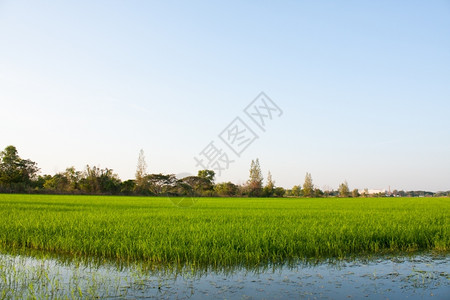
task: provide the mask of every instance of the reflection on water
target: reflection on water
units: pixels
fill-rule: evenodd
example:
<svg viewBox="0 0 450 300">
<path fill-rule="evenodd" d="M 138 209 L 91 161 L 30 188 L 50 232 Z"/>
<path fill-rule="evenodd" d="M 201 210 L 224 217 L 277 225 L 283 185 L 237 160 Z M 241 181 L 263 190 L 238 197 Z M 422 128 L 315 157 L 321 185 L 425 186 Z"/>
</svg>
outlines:
<svg viewBox="0 0 450 300">
<path fill-rule="evenodd" d="M 138 265 L 119 268 L 110 264 L 98 264 L 82 262 L 65 262 L 61 260 L 4 254 L 0 256 L 0 298 L 27 298 L 31 296 L 55 298 L 65 297 L 74 298 L 98 297 L 103 298 L 135 298 L 139 297 L 165 299 L 208 299 L 212 298 L 225 299 L 291 299 L 295 298 L 314 299 L 348 299 L 352 298 L 385 299 L 398 299 L 402 298 L 417 299 L 429 298 L 436 299 L 449 299 L 450 291 L 450 256 L 446 255 L 437 256 L 429 254 L 406 257 L 385 257 L 370 260 L 358 259 L 347 261 L 328 261 L 315 264 L 303 262 L 295 265 L 249 269 L 239 268 L 232 270 L 213 271 L 185 270 L 181 272 L 169 271 L 150 271 Z"/>
</svg>

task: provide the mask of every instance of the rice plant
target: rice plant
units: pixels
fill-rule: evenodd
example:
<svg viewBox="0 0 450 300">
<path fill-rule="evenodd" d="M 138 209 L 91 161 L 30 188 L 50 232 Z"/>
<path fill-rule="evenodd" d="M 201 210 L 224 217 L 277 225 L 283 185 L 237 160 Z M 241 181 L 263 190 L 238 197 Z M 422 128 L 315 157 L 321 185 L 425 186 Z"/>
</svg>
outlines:
<svg viewBox="0 0 450 300">
<path fill-rule="evenodd" d="M 232 266 L 252 266 L 264 264 L 280 264 L 299 259 L 335 257 L 340 258 L 352 256 L 430 250 L 448 252 L 450 245 L 450 198 L 332 198 L 314 199 L 214 198 L 199 198 L 196 205 L 189 208 L 177 208 L 166 198 L 136 197 L 33 195 L 5 195 L 0 195 L 0 247 L 3 252 L 12 253 L 16 251 L 35 250 L 72 257 L 88 257 L 126 262 L 139 261 L 155 266 L 162 265 L 180 265 L 221 267 Z"/>
</svg>

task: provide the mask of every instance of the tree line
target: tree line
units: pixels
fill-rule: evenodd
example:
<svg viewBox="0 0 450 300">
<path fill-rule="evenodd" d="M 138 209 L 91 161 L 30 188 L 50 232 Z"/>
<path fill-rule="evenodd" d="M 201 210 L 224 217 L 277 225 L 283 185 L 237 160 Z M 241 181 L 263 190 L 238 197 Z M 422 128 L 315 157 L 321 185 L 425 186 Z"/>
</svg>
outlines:
<svg viewBox="0 0 450 300">
<path fill-rule="evenodd" d="M 0 154 L 0 192 L 7 193 L 41 193 L 74 194 L 112 195 L 177 196 L 226 196 L 271 197 L 357 197 L 361 196 L 356 188 L 351 192 L 346 181 L 341 184 L 337 190 L 324 191 L 314 186 L 311 174 L 307 172 L 303 185 L 297 185 L 287 190 L 276 185 L 269 170 L 264 186 L 260 164 L 258 159 L 251 161 L 248 181 L 241 186 L 230 182 L 215 183 L 215 172 L 211 170 L 199 170 L 196 176 L 189 176 L 182 178 L 178 178 L 173 174 L 147 174 L 147 165 L 145 160 L 144 151 L 140 151 L 134 179 L 122 181 L 116 173 L 111 169 L 87 165 L 83 170 L 77 170 L 73 167 L 68 167 L 65 171 L 50 175 L 39 175 L 40 170 L 35 162 L 20 157 L 15 146 L 7 146 Z M 394 190 L 393 196 L 434 196 L 432 192 L 416 191 L 407 192 Z M 439 196 L 450 195 L 450 192 L 441 192 Z"/>
</svg>

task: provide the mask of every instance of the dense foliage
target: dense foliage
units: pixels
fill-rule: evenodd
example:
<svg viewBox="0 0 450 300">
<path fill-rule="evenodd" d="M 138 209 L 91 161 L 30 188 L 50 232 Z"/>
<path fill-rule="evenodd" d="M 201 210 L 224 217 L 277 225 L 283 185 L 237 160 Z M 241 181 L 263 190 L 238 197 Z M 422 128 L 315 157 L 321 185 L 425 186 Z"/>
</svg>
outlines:
<svg viewBox="0 0 450 300">
<path fill-rule="evenodd" d="M 136 178 L 124 181 L 111 169 L 88 165 L 82 170 L 77 170 L 73 167 L 68 167 L 64 172 L 60 172 L 53 175 L 38 175 L 39 169 L 36 163 L 28 159 L 21 159 L 15 146 L 8 146 L 0 154 L 0 193 L 31 193 L 64 194 L 116 195 L 169 196 L 209 196 L 283 197 L 287 196 L 294 197 L 308 197 L 312 198 L 329 197 L 357 197 L 361 196 L 357 189 L 350 192 L 347 182 L 342 183 L 337 190 L 322 190 L 314 186 L 311 174 L 307 172 L 303 185 L 295 185 L 290 191 L 276 185 L 269 170 L 265 186 L 263 186 L 263 179 L 260 164 L 258 159 L 251 161 L 249 180 L 244 185 L 237 185 L 231 182 L 216 183 L 214 170 L 199 170 L 197 176 L 190 176 L 178 179 L 174 174 L 148 174 L 144 153 L 140 151 L 136 171 Z M 407 192 L 394 190 L 392 193 L 364 194 L 365 197 L 404 196 L 433 196 L 434 193 L 422 191 L 413 191 Z M 440 192 L 435 196 L 448 196 L 450 192 Z"/>
</svg>

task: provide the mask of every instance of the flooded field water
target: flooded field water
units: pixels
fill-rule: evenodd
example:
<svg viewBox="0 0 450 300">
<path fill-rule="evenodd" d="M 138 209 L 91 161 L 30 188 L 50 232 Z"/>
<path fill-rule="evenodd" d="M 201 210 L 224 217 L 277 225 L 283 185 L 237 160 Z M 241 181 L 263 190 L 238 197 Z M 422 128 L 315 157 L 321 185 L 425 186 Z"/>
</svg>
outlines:
<svg viewBox="0 0 450 300">
<path fill-rule="evenodd" d="M 37 297 L 35 298 L 67 298 L 71 299 L 96 297 L 108 299 L 137 298 L 182 299 L 346 299 L 450 299 L 450 256 L 426 254 L 411 256 L 396 256 L 371 259 L 355 259 L 347 261 L 323 261 L 319 263 L 303 262 L 289 266 L 261 267 L 252 269 L 240 268 L 224 271 L 215 270 L 207 271 L 192 270 L 174 271 L 149 271 L 137 265 L 120 268 L 111 264 L 98 264 L 82 262 L 67 262 L 57 259 L 2 254 L 0 258 L 0 299 Z"/>
</svg>

